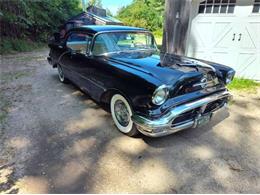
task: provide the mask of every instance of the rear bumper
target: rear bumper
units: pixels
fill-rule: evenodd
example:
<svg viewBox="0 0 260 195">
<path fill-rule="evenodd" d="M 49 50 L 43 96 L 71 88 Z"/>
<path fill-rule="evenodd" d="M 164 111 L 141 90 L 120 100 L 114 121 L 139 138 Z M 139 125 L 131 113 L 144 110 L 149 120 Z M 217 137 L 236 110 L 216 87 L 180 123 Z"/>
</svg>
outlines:
<svg viewBox="0 0 260 195">
<path fill-rule="evenodd" d="M 207 115 L 210 119 L 214 112 L 218 111 L 226 106 L 227 102 L 232 98 L 231 94 L 227 91 L 222 91 L 224 92 L 219 92 L 209 96 L 202 98 L 198 100 L 187 103 L 177 106 L 160 118 L 155 120 L 151 120 L 142 116 L 138 115 L 133 115 L 132 118 L 133 121 L 137 127 L 137 129 L 143 134 L 152 137 L 159 137 L 171 134 L 187 128 L 194 128 L 198 126 L 198 122 L 202 117 Z M 195 116 L 185 119 L 174 124 L 174 120 L 186 113 L 192 111 Z M 207 107 L 211 103 L 218 102 L 217 101 L 222 103 L 210 111 Z"/>
</svg>

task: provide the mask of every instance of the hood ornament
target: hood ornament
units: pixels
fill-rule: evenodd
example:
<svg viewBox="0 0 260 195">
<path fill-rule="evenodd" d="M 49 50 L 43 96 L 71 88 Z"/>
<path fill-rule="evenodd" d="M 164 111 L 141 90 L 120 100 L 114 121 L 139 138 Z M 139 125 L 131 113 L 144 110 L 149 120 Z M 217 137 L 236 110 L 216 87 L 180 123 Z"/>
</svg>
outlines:
<svg viewBox="0 0 260 195">
<path fill-rule="evenodd" d="M 208 86 L 208 80 L 206 76 L 205 76 L 201 78 L 200 83 L 197 83 L 192 86 L 194 87 L 198 87 L 199 86 L 204 89 Z"/>
<path fill-rule="evenodd" d="M 200 82 L 202 89 L 203 87 L 203 89 L 207 87 L 207 83 L 208 81 L 206 77 L 203 77 L 201 80 L 201 84 Z"/>
</svg>

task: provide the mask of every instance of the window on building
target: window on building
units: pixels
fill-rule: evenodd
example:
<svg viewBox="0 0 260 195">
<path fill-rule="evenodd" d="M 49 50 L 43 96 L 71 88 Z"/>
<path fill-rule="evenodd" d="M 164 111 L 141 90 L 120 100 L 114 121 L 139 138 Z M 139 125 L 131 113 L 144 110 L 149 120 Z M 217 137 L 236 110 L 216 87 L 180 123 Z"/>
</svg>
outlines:
<svg viewBox="0 0 260 195">
<path fill-rule="evenodd" d="M 252 13 L 260 13 L 260 0 L 255 0 L 255 2 L 253 8 Z"/>
<path fill-rule="evenodd" d="M 198 13 L 203 14 L 233 14 L 235 9 L 236 1 L 237 0 L 208 0 L 201 2 L 199 6 L 199 10 Z M 260 1 L 260 0 L 256 0 L 256 1 Z"/>
</svg>

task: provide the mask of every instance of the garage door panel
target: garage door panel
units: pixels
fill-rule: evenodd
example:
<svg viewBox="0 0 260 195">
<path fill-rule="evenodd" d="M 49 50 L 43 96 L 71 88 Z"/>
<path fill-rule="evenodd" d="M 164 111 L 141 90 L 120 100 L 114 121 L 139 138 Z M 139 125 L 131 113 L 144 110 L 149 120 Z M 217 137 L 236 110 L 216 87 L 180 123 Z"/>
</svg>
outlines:
<svg viewBox="0 0 260 195">
<path fill-rule="evenodd" d="M 211 41 L 216 42 L 220 42 L 218 41 L 224 37 L 228 30 L 229 31 L 230 31 L 232 23 L 230 22 L 216 22 L 214 26 L 213 36 L 213 40 Z"/>
<path fill-rule="evenodd" d="M 253 0 L 237 0 L 235 8 L 233 13 L 226 12 L 225 14 L 218 12 L 214 12 L 199 11 L 199 13 L 192 21 L 191 30 L 187 53 L 188 56 L 205 59 L 227 65 L 233 67 L 236 71 L 238 76 L 242 76 L 246 78 L 252 78 L 260 80 L 260 14 L 252 14 Z M 202 2 L 203 6 L 211 3 L 214 8 L 215 4 L 214 1 L 207 0 Z M 222 3 L 223 1 L 218 1 Z"/>
<path fill-rule="evenodd" d="M 260 16 L 259 17 L 259 22 L 249 22 L 246 27 L 247 30 L 249 35 L 250 35 L 251 41 L 253 41 L 255 48 L 260 49 Z"/>
<path fill-rule="evenodd" d="M 212 30 L 212 25 L 214 25 L 210 22 L 198 22 L 196 25 L 196 30 L 193 34 L 193 35 L 196 39 L 196 41 L 197 45 L 203 47 L 207 47 L 209 42 L 211 41 L 211 32 L 208 31 L 212 31 L 211 28 Z"/>
<path fill-rule="evenodd" d="M 220 48 L 225 49 L 230 48 L 231 44 L 234 44 L 232 43 L 235 35 L 234 34 L 232 30 L 234 28 L 229 27 L 229 28 L 222 30 L 222 32 L 221 37 L 220 35 L 214 44 L 213 42 L 213 48 Z"/>
<path fill-rule="evenodd" d="M 203 51 L 198 51 L 194 53 L 194 57 L 198 59 L 210 60 L 210 57 Z"/>
<path fill-rule="evenodd" d="M 255 53 L 240 53 L 237 59 L 235 68 L 237 71 L 237 75 L 244 78 L 252 79 L 256 79 L 260 80 L 260 76 L 259 55 L 258 55 Z"/>
<path fill-rule="evenodd" d="M 240 47 L 240 49 L 251 50 L 256 50 L 257 48 L 257 36 L 255 36 L 254 32 L 247 27 L 249 26 L 245 26 L 244 28 L 240 30 L 240 35 L 239 33 L 238 37 L 239 35 L 238 40 L 240 43 L 239 49 Z"/>
<path fill-rule="evenodd" d="M 220 52 L 212 52 L 212 55 L 211 60 L 217 63 L 224 64 L 222 65 L 232 66 L 233 62 L 232 63 L 232 59 L 229 58 L 229 54 L 230 56 L 229 52 L 222 52 L 218 51 Z"/>
</svg>

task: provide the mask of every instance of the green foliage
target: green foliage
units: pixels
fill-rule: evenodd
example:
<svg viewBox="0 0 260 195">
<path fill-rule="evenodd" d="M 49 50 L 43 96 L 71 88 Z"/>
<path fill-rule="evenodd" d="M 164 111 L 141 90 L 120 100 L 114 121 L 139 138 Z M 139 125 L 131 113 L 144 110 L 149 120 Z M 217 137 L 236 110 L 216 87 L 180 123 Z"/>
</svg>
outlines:
<svg viewBox="0 0 260 195">
<path fill-rule="evenodd" d="M 165 0 L 144 0 L 145 4 L 146 4 L 150 7 L 156 10 L 157 12 L 162 14 L 164 11 L 165 4 Z"/>
<path fill-rule="evenodd" d="M 107 7 L 106 10 L 106 14 L 109 16 L 113 17 L 113 13 L 112 15 L 111 9 L 110 11 Z"/>
<path fill-rule="evenodd" d="M 0 90 L 0 125 L 3 124 L 3 123 L 5 120 L 7 116 L 8 112 L 8 108 L 10 107 L 10 103 L 7 98 L 5 98 L 3 94 L 2 94 Z"/>
<path fill-rule="evenodd" d="M 253 80 L 246 79 L 240 78 L 233 78 L 235 79 L 231 82 L 232 83 L 228 85 L 228 88 L 231 90 L 248 91 L 255 91 L 257 87 L 260 87 L 260 83 L 258 83 Z"/>
<path fill-rule="evenodd" d="M 37 49 L 38 49 L 44 46 L 45 44 L 41 42 L 35 42 L 28 40 L 14 38 L 16 39 L 14 39 L 7 37 L 3 37 L 0 43 L 0 54 L 5 54 L 17 52 L 22 52 L 31 51 Z"/>
<path fill-rule="evenodd" d="M 102 1 L 100 0 L 89 0 L 89 3 L 87 4 L 94 6 L 96 6 L 102 8 Z"/>
<path fill-rule="evenodd" d="M 22 71 L 15 71 L 17 72 L 4 73 L 0 73 L 0 81 L 3 83 L 12 82 L 12 81 L 20 78 L 25 77 L 30 75 L 30 72 Z M 29 58 L 28 60 L 30 60 Z"/>
<path fill-rule="evenodd" d="M 25 42 L 25 40 L 39 42 L 47 41 L 48 36 L 57 31 L 57 27 L 63 23 L 67 19 L 81 12 L 80 6 L 80 0 L 46 0 L 42 1 L 22 0 L 2 0 L 0 6 L 0 10 L 1 16 L 0 20 L 1 30 L 1 42 L 5 42 L 1 44 L 1 51 L 10 49 L 10 48 L 14 49 L 18 51 L 23 50 L 28 50 L 27 46 L 23 45 Z M 17 42 L 21 39 L 20 43 Z"/>
<path fill-rule="evenodd" d="M 152 31 L 155 31 L 159 29 L 162 31 L 163 23 L 163 13 L 165 0 L 134 0 L 133 3 L 127 6 L 120 9 L 118 13 L 117 18 L 122 21 L 127 25 L 141 27 L 146 28 Z"/>
<path fill-rule="evenodd" d="M 156 42 L 157 44 L 159 49 L 161 49 L 163 36 L 163 30 L 161 29 L 157 29 L 157 30 L 153 32 L 154 38 L 155 36 Z"/>
</svg>

